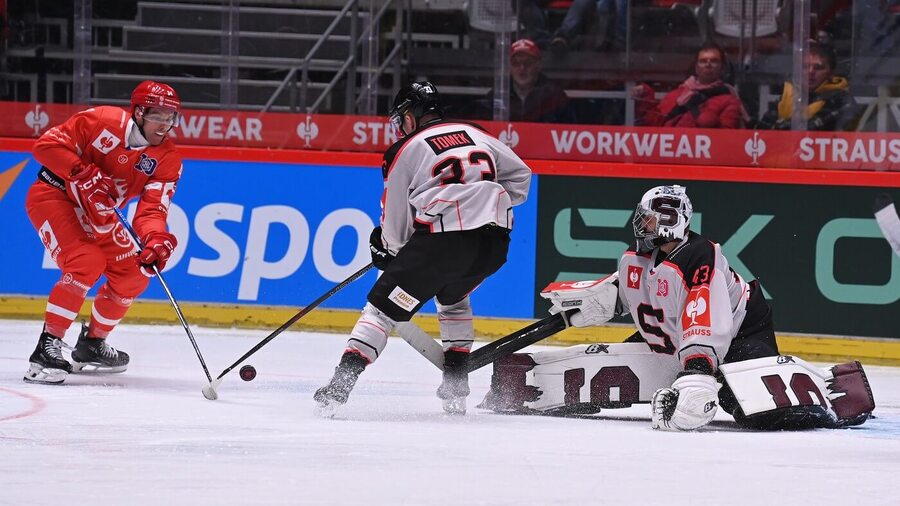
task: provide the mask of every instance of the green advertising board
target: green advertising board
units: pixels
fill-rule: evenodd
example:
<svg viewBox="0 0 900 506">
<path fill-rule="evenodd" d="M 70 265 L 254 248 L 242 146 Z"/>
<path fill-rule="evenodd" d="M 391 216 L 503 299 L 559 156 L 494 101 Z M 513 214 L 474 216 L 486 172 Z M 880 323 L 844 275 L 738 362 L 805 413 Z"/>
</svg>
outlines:
<svg viewBox="0 0 900 506">
<path fill-rule="evenodd" d="M 883 237 L 872 214 L 872 203 L 882 188 L 712 181 L 689 181 L 565 176 L 542 176 L 538 207 L 537 256 L 537 290 L 554 281 L 596 278 L 616 270 L 618 259 L 632 239 L 631 216 L 644 191 L 659 184 L 685 184 L 695 209 L 691 229 L 722 245 L 731 266 L 746 279 L 759 279 L 774 310 L 776 329 L 781 332 L 900 338 L 900 260 Z M 535 295 L 536 317 L 546 315 L 547 302 Z"/>
</svg>

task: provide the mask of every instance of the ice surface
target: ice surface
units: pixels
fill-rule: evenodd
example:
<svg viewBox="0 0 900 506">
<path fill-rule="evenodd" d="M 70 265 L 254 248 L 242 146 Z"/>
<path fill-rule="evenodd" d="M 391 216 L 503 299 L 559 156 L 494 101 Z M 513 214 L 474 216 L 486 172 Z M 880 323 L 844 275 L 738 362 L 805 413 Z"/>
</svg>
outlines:
<svg viewBox="0 0 900 506">
<path fill-rule="evenodd" d="M 313 417 L 312 392 L 327 381 L 344 347 L 346 335 L 285 332 L 247 361 L 259 370 L 256 380 L 244 383 L 233 370 L 219 386 L 219 401 L 204 400 L 200 390 L 208 382 L 181 327 L 121 325 L 109 342 L 132 355 L 128 372 L 106 376 L 69 376 L 63 386 L 29 385 L 21 380 L 41 327 L 38 321 L 0 321 L 0 505 L 70 504 L 113 505 L 522 505 L 811 505 L 852 503 L 867 506 L 900 504 L 895 480 L 900 472 L 900 368 L 865 366 L 876 397 L 878 418 L 856 429 L 782 433 L 738 432 L 722 412 L 712 427 L 699 433 L 667 433 L 650 430 L 648 406 L 606 411 L 591 419 L 499 415 L 474 408 L 488 390 L 490 367 L 473 374 L 468 416 L 444 416 L 434 392 L 440 381 L 440 372 L 401 340 L 392 338 L 383 356 L 365 372 L 346 406 L 332 420 Z M 267 331 L 193 328 L 213 378 L 266 335 Z M 75 327 L 66 340 L 74 343 Z"/>
</svg>

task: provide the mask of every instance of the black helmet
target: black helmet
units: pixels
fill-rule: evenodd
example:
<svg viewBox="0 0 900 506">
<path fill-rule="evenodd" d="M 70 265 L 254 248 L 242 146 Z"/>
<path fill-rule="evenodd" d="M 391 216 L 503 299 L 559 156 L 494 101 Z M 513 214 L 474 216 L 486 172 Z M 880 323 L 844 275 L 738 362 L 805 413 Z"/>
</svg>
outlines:
<svg viewBox="0 0 900 506">
<path fill-rule="evenodd" d="M 401 128 L 403 115 L 409 110 L 418 123 L 425 114 L 434 114 L 443 118 L 443 107 L 441 103 L 440 95 L 435 85 L 427 81 L 421 81 L 412 83 L 401 88 L 395 97 L 389 114 L 390 120 L 398 130 L 402 132 Z"/>
</svg>

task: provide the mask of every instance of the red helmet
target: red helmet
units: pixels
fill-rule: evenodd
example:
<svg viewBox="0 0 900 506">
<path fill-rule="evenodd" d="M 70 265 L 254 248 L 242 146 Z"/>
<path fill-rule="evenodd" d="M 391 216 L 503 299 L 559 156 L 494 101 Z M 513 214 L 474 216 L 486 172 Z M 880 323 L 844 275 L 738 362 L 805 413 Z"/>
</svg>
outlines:
<svg viewBox="0 0 900 506">
<path fill-rule="evenodd" d="M 132 93 L 131 98 L 132 114 L 137 106 L 160 108 L 171 110 L 177 113 L 180 112 L 181 103 L 177 94 L 173 88 L 166 84 L 148 80 L 142 82 L 136 86 Z"/>
</svg>

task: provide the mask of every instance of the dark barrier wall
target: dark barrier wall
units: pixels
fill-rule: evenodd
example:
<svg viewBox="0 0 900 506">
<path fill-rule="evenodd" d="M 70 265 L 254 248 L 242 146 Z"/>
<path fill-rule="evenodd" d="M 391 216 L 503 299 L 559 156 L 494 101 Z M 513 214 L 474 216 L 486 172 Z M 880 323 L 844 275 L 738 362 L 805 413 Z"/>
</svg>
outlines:
<svg viewBox="0 0 900 506">
<path fill-rule="evenodd" d="M 552 281 L 594 278 L 615 271 L 618 259 L 632 237 L 631 216 L 644 191 L 656 185 L 677 183 L 686 185 L 695 211 L 690 228 L 721 244 L 733 268 L 746 278 L 759 278 L 775 311 L 776 328 L 780 331 L 900 338 L 900 261 L 882 236 L 872 214 L 872 202 L 882 188 L 807 185 L 580 177 L 542 176 L 538 205 L 537 262 L 537 289 Z M 547 303 L 535 295 L 536 316 L 544 316 Z M 892 189 L 893 198 L 900 202 L 900 191 Z"/>
</svg>

